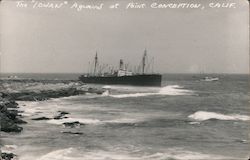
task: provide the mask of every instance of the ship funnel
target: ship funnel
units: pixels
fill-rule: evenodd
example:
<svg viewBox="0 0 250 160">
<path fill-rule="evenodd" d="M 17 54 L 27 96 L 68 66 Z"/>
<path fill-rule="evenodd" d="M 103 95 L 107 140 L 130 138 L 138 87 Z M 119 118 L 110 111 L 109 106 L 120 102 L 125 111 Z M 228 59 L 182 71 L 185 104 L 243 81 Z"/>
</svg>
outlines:
<svg viewBox="0 0 250 160">
<path fill-rule="evenodd" d="M 124 63 L 122 59 L 120 59 L 119 66 L 120 71 L 121 70 L 124 69 Z"/>
<path fill-rule="evenodd" d="M 147 50 L 145 48 L 144 53 L 142 60 L 142 74 L 146 73 L 145 72 L 146 61 L 147 55 Z"/>
</svg>

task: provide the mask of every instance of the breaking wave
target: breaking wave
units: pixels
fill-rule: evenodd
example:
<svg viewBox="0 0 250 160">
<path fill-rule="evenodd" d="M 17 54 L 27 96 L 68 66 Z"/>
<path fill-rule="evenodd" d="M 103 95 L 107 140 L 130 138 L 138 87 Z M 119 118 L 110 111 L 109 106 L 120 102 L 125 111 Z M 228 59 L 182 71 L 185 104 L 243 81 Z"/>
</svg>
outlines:
<svg viewBox="0 0 250 160">
<path fill-rule="evenodd" d="M 56 119 L 48 120 L 47 123 L 59 125 L 61 125 L 61 124 L 69 122 L 69 123 L 74 122 L 78 122 L 84 124 L 96 124 L 101 122 L 100 120 L 96 119 L 90 119 L 74 118 L 66 118 L 62 119 Z"/>
<path fill-rule="evenodd" d="M 92 119 L 75 118 L 64 118 L 62 119 L 52 119 L 47 121 L 47 123 L 53 124 L 60 125 L 64 123 L 68 123 L 77 122 L 84 124 L 97 124 L 114 123 L 134 123 L 138 121 L 134 119 L 123 118 L 121 119 L 106 120 Z"/>
<path fill-rule="evenodd" d="M 50 152 L 43 156 L 35 160 L 63 160 L 61 159 L 68 160 L 153 160 L 151 159 L 158 160 L 168 159 L 175 160 L 227 160 L 232 160 L 233 158 L 217 155 L 203 154 L 203 153 L 188 151 L 183 150 L 179 149 L 169 149 L 165 151 L 167 152 L 159 152 L 151 154 L 136 154 L 124 152 L 116 153 L 118 152 L 104 151 L 90 151 L 82 153 L 79 153 L 78 149 L 72 148 L 66 148 L 68 149 L 63 149 L 57 150 Z"/>
<path fill-rule="evenodd" d="M 66 148 L 68 149 L 63 149 L 50 152 L 47 154 L 37 159 L 38 160 L 81 160 L 81 158 L 79 157 L 73 157 L 72 152 L 73 154 L 74 148 Z"/>
<path fill-rule="evenodd" d="M 3 145 L 5 146 L 1 147 L 1 151 L 7 153 L 11 153 L 18 148 L 17 145 Z"/>
<path fill-rule="evenodd" d="M 203 121 L 211 119 L 226 120 L 240 120 L 245 121 L 250 120 L 250 117 L 245 115 L 233 114 L 228 115 L 212 112 L 200 111 L 199 111 L 195 112 L 195 113 L 188 116 L 189 118 L 194 119 L 199 121 Z"/>
<path fill-rule="evenodd" d="M 150 96 L 155 95 L 190 95 L 194 92 L 193 91 L 185 89 L 184 90 L 181 86 L 177 85 L 168 85 L 170 86 L 166 86 L 159 89 L 155 89 L 151 88 L 151 91 L 155 91 L 153 92 L 145 92 L 133 93 L 121 94 L 113 95 L 109 94 L 110 97 L 119 98 L 136 97 Z"/>
</svg>

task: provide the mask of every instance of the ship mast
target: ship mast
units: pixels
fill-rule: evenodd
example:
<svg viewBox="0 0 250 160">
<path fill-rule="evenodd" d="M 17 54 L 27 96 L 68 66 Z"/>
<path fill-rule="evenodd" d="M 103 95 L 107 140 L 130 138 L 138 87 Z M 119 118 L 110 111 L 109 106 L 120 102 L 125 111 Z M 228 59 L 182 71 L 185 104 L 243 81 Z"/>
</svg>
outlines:
<svg viewBox="0 0 250 160">
<path fill-rule="evenodd" d="M 94 66 L 94 75 L 96 75 L 96 71 L 98 60 L 97 52 L 96 52 Z"/>
<path fill-rule="evenodd" d="M 145 72 L 146 58 L 147 54 L 147 50 L 145 48 L 143 57 L 142 62 L 142 74 L 146 73 Z"/>
</svg>

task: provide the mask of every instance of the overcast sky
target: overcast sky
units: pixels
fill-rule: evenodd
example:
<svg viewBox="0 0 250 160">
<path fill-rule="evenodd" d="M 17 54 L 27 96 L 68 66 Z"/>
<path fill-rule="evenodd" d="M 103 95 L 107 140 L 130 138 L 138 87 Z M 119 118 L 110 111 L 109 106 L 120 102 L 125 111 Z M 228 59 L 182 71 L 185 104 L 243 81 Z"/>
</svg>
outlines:
<svg viewBox="0 0 250 160">
<path fill-rule="evenodd" d="M 124 9 L 126 4 L 131 1 L 117 0 L 100 1 L 90 0 L 84 0 L 78 1 L 74 0 L 68 1 L 70 7 L 75 1 L 79 4 L 97 4 L 104 3 L 104 8 L 101 10 L 90 10 L 86 9 L 79 12 L 69 7 L 63 7 L 60 9 L 45 9 L 38 8 L 34 9 L 29 6 L 26 8 L 16 8 L 16 1 L 4 0 L 0 4 L 1 40 L 1 71 L 5 72 L 72 73 L 86 72 L 88 69 L 88 64 L 94 57 L 96 51 L 97 51 L 101 62 L 112 64 L 117 66 L 120 58 L 123 58 L 125 62 L 136 65 L 140 62 L 144 49 L 147 48 L 148 55 L 154 58 L 154 67 L 156 71 L 163 73 L 199 73 L 203 72 L 214 73 L 247 73 L 249 66 L 249 15 L 248 4 L 246 0 L 230 0 L 224 2 L 236 3 L 236 8 L 222 8 L 216 9 L 208 7 L 209 3 L 214 1 L 209 1 L 203 2 L 205 0 L 185 1 L 191 3 L 201 3 L 206 7 L 203 9 L 153 9 L 149 7 L 145 9 Z M 146 3 L 148 6 L 154 2 L 160 3 L 185 2 L 184 0 L 180 1 L 160 0 L 153 0 Z M 120 8 L 111 10 L 105 7 L 115 2 L 120 3 Z M 145 3 L 145 1 L 138 0 L 133 2 Z M 59 1 L 48 1 L 52 3 L 59 3 Z"/>
</svg>

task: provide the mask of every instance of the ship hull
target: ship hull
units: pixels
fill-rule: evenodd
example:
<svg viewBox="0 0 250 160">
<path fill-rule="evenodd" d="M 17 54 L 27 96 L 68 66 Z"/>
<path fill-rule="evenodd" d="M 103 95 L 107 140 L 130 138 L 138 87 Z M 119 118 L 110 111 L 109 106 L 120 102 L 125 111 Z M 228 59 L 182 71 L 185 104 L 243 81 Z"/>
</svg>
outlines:
<svg viewBox="0 0 250 160">
<path fill-rule="evenodd" d="M 117 77 L 119 76 L 105 76 L 107 77 L 101 76 L 91 76 L 87 77 L 83 75 L 79 77 L 80 80 L 85 83 L 89 83 L 104 84 L 116 84 L 127 85 L 146 86 L 161 86 L 161 82 L 162 76 L 159 74 L 145 74 L 141 75 L 123 76 Z"/>
</svg>

